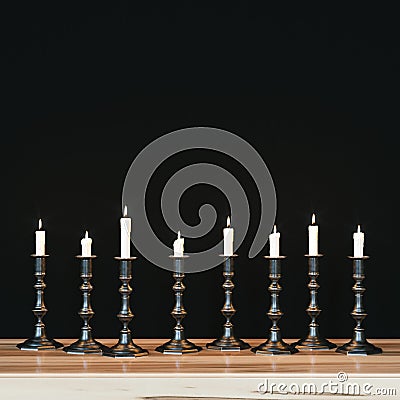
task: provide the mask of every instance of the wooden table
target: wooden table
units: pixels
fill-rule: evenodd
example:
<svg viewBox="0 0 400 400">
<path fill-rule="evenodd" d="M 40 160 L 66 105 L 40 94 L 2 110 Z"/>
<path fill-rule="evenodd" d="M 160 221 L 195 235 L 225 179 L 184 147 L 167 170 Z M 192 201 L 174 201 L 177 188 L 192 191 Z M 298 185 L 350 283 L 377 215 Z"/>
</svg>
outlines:
<svg viewBox="0 0 400 400">
<path fill-rule="evenodd" d="M 348 356 L 330 351 L 301 352 L 291 356 L 268 356 L 256 355 L 248 350 L 240 352 L 219 352 L 204 349 L 201 353 L 180 356 L 159 354 L 153 350 L 164 339 L 136 339 L 136 343 L 150 351 L 150 356 L 133 359 L 115 359 L 94 355 L 68 355 L 61 350 L 36 352 L 18 350 L 15 346 L 20 340 L 3 338 L 0 342 L 0 399 L 58 399 L 113 399 L 158 398 L 166 396 L 170 398 L 309 398 L 308 390 L 322 392 L 317 398 L 332 398 L 332 386 L 337 385 L 337 391 L 348 392 L 357 384 L 364 398 L 379 398 L 377 392 L 390 394 L 387 398 L 400 398 L 400 340 L 373 340 L 374 344 L 383 348 L 384 354 L 372 356 Z M 203 347 L 207 340 L 192 340 Z M 116 340 L 101 340 L 106 345 L 114 344 Z M 254 346 L 263 340 L 247 340 Z M 64 345 L 70 344 L 71 340 L 61 340 Z M 339 345 L 345 341 L 332 339 Z M 305 393 L 293 395 L 289 392 Z M 366 389 L 362 385 L 373 386 Z"/>
</svg>

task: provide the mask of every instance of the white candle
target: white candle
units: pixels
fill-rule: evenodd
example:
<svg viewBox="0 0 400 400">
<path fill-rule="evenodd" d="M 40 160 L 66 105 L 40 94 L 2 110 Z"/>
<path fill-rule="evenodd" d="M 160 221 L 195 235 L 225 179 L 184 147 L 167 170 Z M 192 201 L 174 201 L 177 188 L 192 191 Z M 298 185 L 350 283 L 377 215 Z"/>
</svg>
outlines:
<svg viewBox="0 0 400 400">
<path fill-rule="evenodd" d="M 280 238 L 280 234 L 281 233 L 277 232 L 276 225 L 274 225 L 274 227 L 273 234 L 272 232 L 269 236 L 270 248 L 270 257 L 279 257 L 280 251 L 279 244 Z"/>
<path fill-rule="evenodd" d="M 39 256 L 41 256 L 45 255 L 45 232 L 46 231 L 42 230 L 42 220 L 40 219 L 39 218 L 38 229 L 35 233 L 36 241 L 36 249 L 35 254 Z"/>
<path fill-rule="evenodd" d="M 183 257 L 184 253 L 184 238 L 181 238 L 181 235 L 179 230 L 178 232 L 178 236 L 176 240 L 174 241 L 173 246 L 174 253 L 174 257 Z"/>
<path fill-rule="evenodd" d="M 127 206 L 124 207 L 124 212 L 123 216 L 120 220 L 121 238 L 121 258 L 130 258 L 130 245 L 131 241 L 130 237 L 131 233 L 131 220 L 132 219 L 127 216 Z"/>
<path fill-rule="evenodd" d="M 315 256 L 319 255 L 318 254 L 318 227 L 315 223 L 315 214 L 313 214 L 312 217 L 312 224 L 308 227 L 309 239 L 309 248 L 308 255 Z"/>
<path fill-rule="evenodd" d="M 88 237 L 88 233 L 86 230 L 85 236 L 82 240 L 81 238 L 81 243 L 82 253 L 81 253 L 83 257 L 91 257 L 91 251 L 92 239 Z"/>
<path fill-rule="evenodd" d="M 226 256 L 231 256 L 233 255 L 234 235 L 234 229 L 230 227 L 230 217 L 227 217 L 227 227 L 223 229 L 224 244 L 224 248 L 223 255 Z"/>
<path fill-rule="evenodd" d="M 361 231 L 360 225 L 358 225 L 358 227 L 357 232 L 353 233 L 353 239 L 354 251 L 353 253 L 354 257 L 363 257 L 364 237 L 364 233 L 362 232 Z"/>
</svg>

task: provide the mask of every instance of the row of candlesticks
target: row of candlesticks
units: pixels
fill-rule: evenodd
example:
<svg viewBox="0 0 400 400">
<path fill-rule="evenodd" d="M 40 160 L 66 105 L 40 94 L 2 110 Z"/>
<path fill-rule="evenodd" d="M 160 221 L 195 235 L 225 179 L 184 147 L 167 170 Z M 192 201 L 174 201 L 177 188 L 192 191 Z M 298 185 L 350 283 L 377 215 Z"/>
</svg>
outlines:
<svg viewBox="0 0 400 400">
<path fill-rule="evenodd" d="M 130 256 L 131 222 L 125 206 L 121 224 L 121 256 L 116 258 L 119 263 L 121 309 L 117 316 L 122 326 L 117 344 L 111 347 L 106 347 L 93 338 L 92 331 L 89 322 L 94 314 L 90 303 L 92 268 L 92 262 L 95 257 L 91 251 L 92 240 L 86 231 L 85 237 L 81 240 L 82 254 L 76 257 L 80 260 L 80 275 L 83 282 L 81 287 L 83 302 L 79 314 L 83 321 L 79 339 L 62 350 L 74 354 L 100 354 L 113 357 L 136 357 L 148 355 L 148 351 L 133 343 L 129 324 L 133 317 L 130 306 L 132 263 L 136 258 Z M 280 254 L 279 246 L 280 234 L 275 227 L 269 237 L 270 255 L 265 257 L 269 263 L 269 270 L 271 305 L 267 314 L 271 322 L 268 338 L 264 343 L 251 349 L 255 354 L 278 355 L 296 354 L 300 349 L 315 350 L 328 350 L 338 347 L 320 335 L 317 319 L 321 311 L 317 301 L 319 266 L 319 260 L 322 256 L 318 251 L 318 230 L 314 214 L 308 230 L 309 236 L 308 273 L 310 280 L 308 287 L 310 291 L 310 303 L 306 311 L 311 319 L 307 335 L 297 343 L 287 344 L 282 338 L 278 322 L 282 316 L 279 304 L 279 296 L 282 289 L 279 283 L 281 276 L 281 262 L 285 257 Z M 369 257 L 363 255 L 364 235 L 359 227 L 353 236 L 354 244 L 353 271 L 355 300 L 352 315 L 356 322 L 352 339 L 347 343 L 337 348 L 337 352 L 352 355 L 379 354 L 383 351 L 367 341 L 362 323 L 367 315 L 362 303 L 362 297 L 365 291 L 363 284 L 365 273 L 364 261 Z M 234 334 L 232 321 L 235 311 L 232 302 L 232 297 L 234 270 L 234 232 L 228 216 L 227 226 L 223 231 L 224 245 L 223 258 L 223 275 L 225 280 L 222 286 L 225 292 L 225 301 L 221 312 L 225 318 L 222 336 L 206 345 L 209 350 L 236 351 L 248 349 L 249 345 Z M 171 313 L 176 322 L 172 339 L 155 349 L 163 354 L 182 354 L 199 352 L 201 348 L 185 338 L 182 320 L 187 314 L 183 306 L 184 278 L 184 262 L 187 257 L 184 253 L 184 240 L 178 231 L 178 236 L 173 245 L 174 254 L 172 258 L 174 283 L 175 305 Z M 34 336 L 16 347 L 25 350 L 46 350 L 64 347 L 61 343 L 47 337 L 43 318 L 47 312 L 44 302 L 44 290 L 46 286 L 44 282 L 46 266 L 45 233 L 39 220 L 39 229 L 36 233 L 35 274 L 36 303 L 33 312 L 37 319 Z"/>
<path fill-rule="evenodd" d="M 120 254 L 122 258 L 130 258 L 131 229 L 132 221 L 128 214 L 126 205 L 123 216 L 120 220 L 121 250 Z M 223 256 L 232 256 L 234 253 L 234 230 L 231 226 L 231 222 L 230 217 L 227 217 L 227 227 L 223 229 Z M 315 214 L 312 214 L 312 224 L 308 228 L 308 255 L 315 256 L 319 255 L 318 248 L 318 226 L 316 223 Z M 280 257 L 280 234 L 277 230 L 276 225 L 274 225 L 273 231 L 269 236 L 269 255 L 272 257 Z M 364 241 L 364 235 L 359 224 L 357 230 L 353 235 L 353 257 L 363 257 Z M 45 255 L 45 232 L 42 228 L 42 221 L 40 218 L 39 223 L 39 228 L 36 232 L 36 255 Z M 91 252 L 92 240 L 89 236 L 87 230 L 84 237 L 81 241 L 81 255 L 91 257 Z M 173 245 L 174 256 L 179 257 L 183 256 L 184 250 L 184 239 L 178 230 L 178 236 Z"/>
</svg>

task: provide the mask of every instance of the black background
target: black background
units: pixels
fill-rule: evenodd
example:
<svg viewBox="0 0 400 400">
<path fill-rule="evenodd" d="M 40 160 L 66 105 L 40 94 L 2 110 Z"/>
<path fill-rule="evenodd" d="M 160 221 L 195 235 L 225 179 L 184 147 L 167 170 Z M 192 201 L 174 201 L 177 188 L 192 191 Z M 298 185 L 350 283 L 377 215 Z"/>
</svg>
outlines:
<svg viewBox="0 0 400 400">
<path fill-rule="evenodd" d="M 399 337 L 400 322 L 394 311 L 398 306 L 397 215 L 399 52 L 396 13 L 389 9 L 362 8 L 300 9 L 271 10 L 249 5 L 190 5 L 186 2 L 162 5 L 113 2 L 106 7 L 56 2 L 47 5 L 23 2 L 3 10 L 2 57 L 3 74 L 2 175 L 2 279 L 0 299 L 3 309 L 0 337 L 27 337 L 32 334 L 33 276 L 31 255 L 38 218 L 42 218 L 47 232 L 48 267 L 46 297 L 48 334 L 57 337 L 77 337 L 81 322 L 77 314 L 80 304 L 78 263 L 73 257 L 80 252 L 79 240 L 88 228 L 95 252 L 93 306 L 96 314 L 92 322 L 97 337 L 117 337 L 120 326 L 115 316 L 119 308 L 117 263 L 112 258 L 119 253 L 119 226 L 122 187 L 127 169 L 140 150 L 165 133 L 190 126 L 210 126 L 229 130 L 247 140 L 262 155 L 275 181 L 278 202 L 277 223 L 281 232 L 282 252 L 288 256 L 283 266 L 281 305 L 285 315 L 280 324 L 285 337 L 297 337 L 306 333 L 308 296 L 306 266 L 307 226 L 314 211 L 320 227 L 320 249 L 325 255 L 321 263 L 320 296 L 322 332 L 329 337 L 350 337 L 354 323 L 349 314 L 353 304 L 351 262 L 345 258 L 352 252 L 352 233 L 360 222 L 366 235 L 366 253 L 372 257 L 367 266 L 366 326 L 369 337 Z M 251 179 L 232 160 L 201 150 L 173 157 L 151 182 L 151 217 L 164 243 L 171 243 L 175 236 L 162 222 L 156 202 L 166 178 L 183 166 L 195 161 L 212 161 L 234 171 L 253 203 L 251 229 L 239 251 L 234 298 L 237 314 L 234 320 L 238 334 L 243 337 L 265 337 L 269 324 L 265 315 L 268 306 L 267 265 L 261 254 L 253 260 L 245 258 L 257 227 L 258 197 Z M 135 337 L 169 337 L 173 323 L 170 313 L 173 303 L 171 274 L 139 258 L 134 270 L 132 305 L 135 316 L 132 326 Z M 184 322 L 188 337 L 215 337 L 221 334 L 222 278 L 220 268 L 186 277 L 185 305 L 189 313 Z M 221 229 L 229 209 L 223 194 L 202 186 L 187 192 L 182 200 L 182 214 L 188 223 L 198 223 L 198 206 L 211 201 L 218 210 L 218 223 L 203 243 L 186 241 L 188 252 L 220 240 Z"/>
</svg>

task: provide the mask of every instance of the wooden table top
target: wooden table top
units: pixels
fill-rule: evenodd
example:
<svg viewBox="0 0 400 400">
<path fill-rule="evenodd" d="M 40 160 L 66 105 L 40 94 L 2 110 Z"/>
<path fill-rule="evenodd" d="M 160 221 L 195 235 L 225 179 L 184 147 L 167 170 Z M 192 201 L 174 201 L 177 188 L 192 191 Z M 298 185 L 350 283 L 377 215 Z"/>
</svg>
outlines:
<svg viewBox="0 0 400 400">
<path fill-rule="evenodd" d="M 248 350 L 237 352 L 221 352 L 204 349 L 201 353 L 182 355 L 164 355 L 154 351 L 155 347 L 166 340 L 160 339 L 138 339 L 134 342 L 150 351 L 149 356 L 132 359 L 116 359 L 95 355 L 75 355 L 67 354 L 61 350 L 36 352 L 19 350 L 14 346 L 22 340 L 12 339 L 1 339 L 0 344 L 0 377 L 36 374 L 97 375 L 101 374 L 121 375 L 132 374 L 136 375 L 157 374 L 167 375 L 188 374 L 257 374 L 261 373 L 286 374 L 308 374 L 315 375 L 336 373 L 344 369 L 347 373 L 364 375 L 373 374 L 395 374 L 400 376 L 400 340 L 390 339 L 370 341 L 383 348 L 384 353 L 380 355 L 366 356 L 348 356 L 337 353 L 333 350 L 327 351 L 300 352 L 290 356 L 270 356 L 256 355 Z M 105 339 L 100 341 L 106 345 L 115 344 L 116 340 Z M 192 341 L 204 347 L 207 340 L 199 339 Z M 259 340 L 247 340 L 252 345 L 257 345 L 263 341 Z M 338 344 L 345 343 L 344 339 L 332 340 Z M 65 345 L 70 344 L 72 340 L 60 340 Z"/>
</svg>

